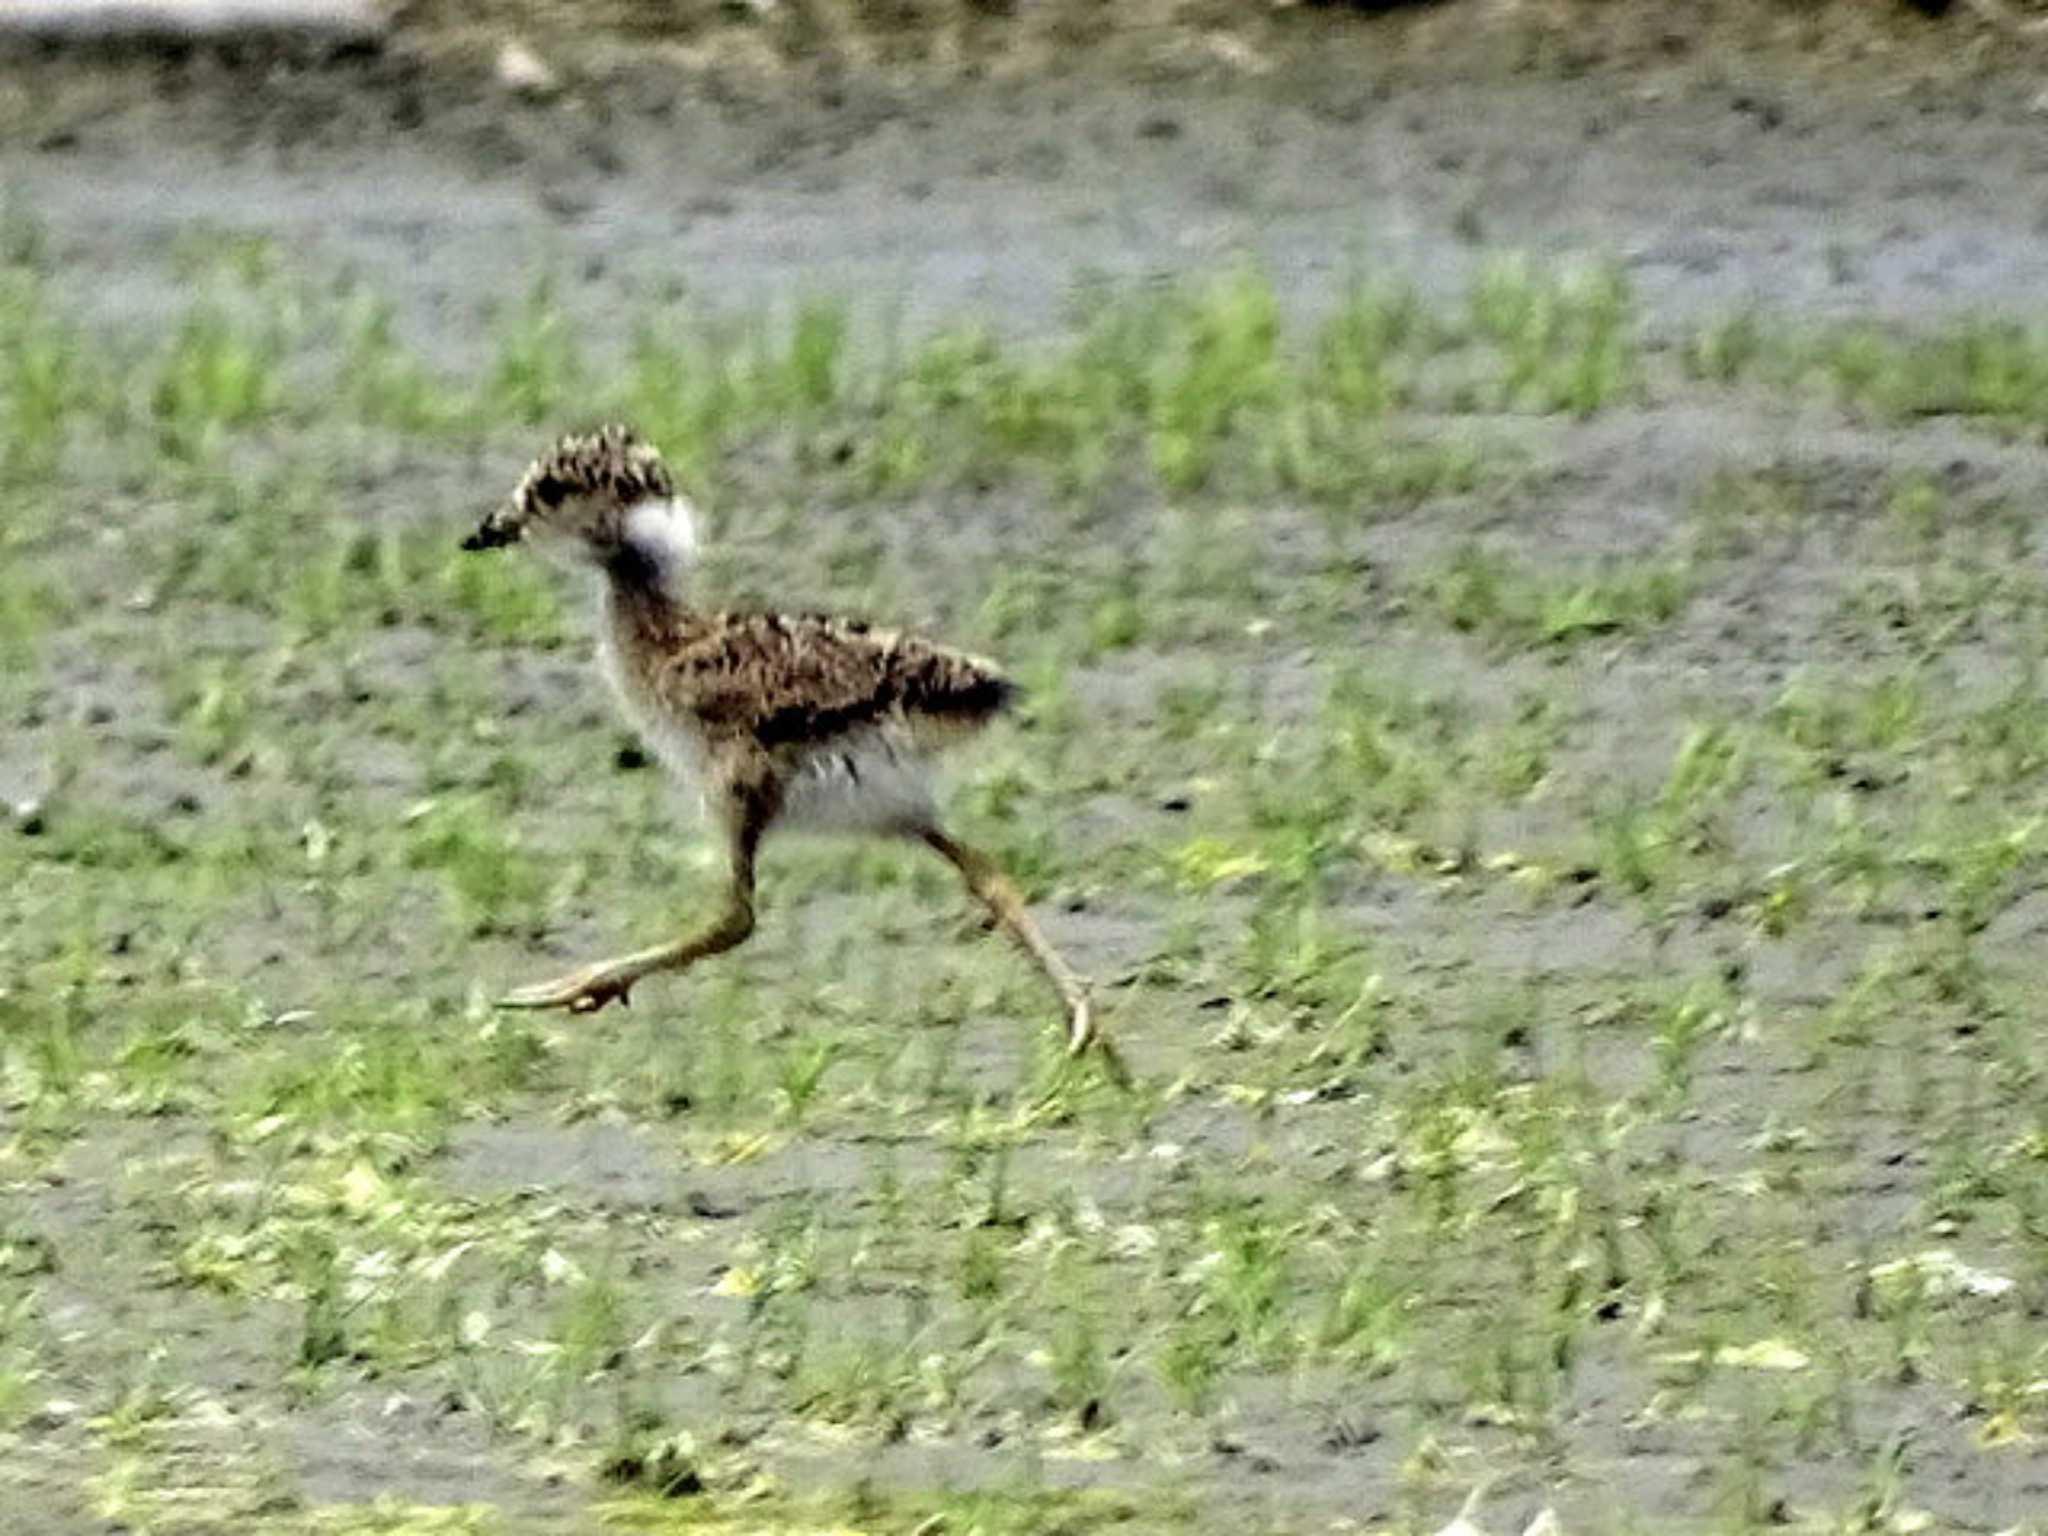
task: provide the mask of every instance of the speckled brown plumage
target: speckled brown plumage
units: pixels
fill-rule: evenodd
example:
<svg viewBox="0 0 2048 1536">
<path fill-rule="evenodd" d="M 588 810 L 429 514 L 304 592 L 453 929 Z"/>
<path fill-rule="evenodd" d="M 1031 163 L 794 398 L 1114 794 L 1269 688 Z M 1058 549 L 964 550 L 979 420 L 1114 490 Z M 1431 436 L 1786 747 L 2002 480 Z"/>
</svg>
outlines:
<svg viewBox="0 0 2048 1536">
<path fill-rule="evenodd" d="M 731 872 L 723 911 L 699 932 L 512 993 L 506 1005 L 587 1011 L 627 999 L 633 985 L 653 972 L 680 969 L 744 941 L 754 928 L 755 855 L 769 833 L 787 826 L 916 839 L 948 860 L 995 919 L 1036 961 L 1062 999 L 1071 1053 L 1095 1046 L 1120 1075 L 1116 1057 L 1093 1023 L 1085 985 L 1044 937 L 995 863 L 944 830 L 929 788 L 929 760 L 946 746 L 982 729 L 1012 702 L 1016 689 L 994 664 L 911 634 L 827 615 L 709 612 L 689 603 L 682 578 L 695 549 L 694 519 L 657 451 L 629 428 L 612 426 L 562 439 L 530 466 L 506 502 L 485 515 L 463 546 L 477 551 L 531 540 L 565 553 L 601 575 L 600 656 L 625 712 L 671 768 L 694 779 L 727 838 Z"/>
<path fill-rule="evenodd" d="M 698 612 L 641 593 L 615 603 L 616 646 L 638 686 L 673 715 L 688 717 L 709 742 L 749 741 L 765 749 L 822 749 L 846 733 L 898 724 L 921 746 L 934 749 L 985 724 L 1009 704 L 1016 688 L 993 664 L 903 632 L 875 628 L 862 621 L 810 614 Z"/>
</svg>

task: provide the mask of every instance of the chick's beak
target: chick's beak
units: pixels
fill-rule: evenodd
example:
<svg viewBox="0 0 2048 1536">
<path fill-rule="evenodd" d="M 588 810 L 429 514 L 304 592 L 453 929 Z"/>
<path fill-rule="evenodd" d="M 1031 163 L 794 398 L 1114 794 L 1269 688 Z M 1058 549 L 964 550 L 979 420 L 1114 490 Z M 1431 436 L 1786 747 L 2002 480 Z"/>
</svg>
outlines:
<svg viewBox="0 0 2048 1536">
<path fill-rule="evenodd" d="M 488 513 L 473 532 L 463 539 L 460 547 L 466 551 L 479 551 L 505 546 L 519 541 L 522 531 L 519 522 L 506 510 L 501 508 Z"/>
</svg>

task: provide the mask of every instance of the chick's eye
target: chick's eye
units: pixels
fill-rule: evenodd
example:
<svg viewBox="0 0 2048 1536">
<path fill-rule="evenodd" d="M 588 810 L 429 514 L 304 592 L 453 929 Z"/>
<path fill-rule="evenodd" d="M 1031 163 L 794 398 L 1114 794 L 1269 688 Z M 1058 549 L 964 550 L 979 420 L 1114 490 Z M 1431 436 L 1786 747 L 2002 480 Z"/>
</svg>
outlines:
<svg viewBox="0 0 2048 1536">
<path fill-rule="evenodd" d="M 565 488 L 561 482 L 552 476 L 543 476 L 535 486 L 535 494 L 544 506 L 551 508 L 558 506 L 565 496 Z"/>
</svg>

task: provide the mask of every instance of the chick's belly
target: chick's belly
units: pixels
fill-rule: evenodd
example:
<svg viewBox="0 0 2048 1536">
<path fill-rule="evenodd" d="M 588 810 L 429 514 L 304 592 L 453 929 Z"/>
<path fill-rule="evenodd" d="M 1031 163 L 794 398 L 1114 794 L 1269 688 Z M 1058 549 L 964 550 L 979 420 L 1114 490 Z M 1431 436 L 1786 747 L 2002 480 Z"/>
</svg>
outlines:
<svg viewBox="0 0 2048 1536">
<path fill-rule="evenodd" d="M 817 831 L 897 831 L 931 824 L 935 811 L 930 765 L 923 756 L 899 741 L 877 735 L 846 740 L 810 752 L 797 764 L 786 786 L 782 819 L 793 828 Z"/>
</svg>

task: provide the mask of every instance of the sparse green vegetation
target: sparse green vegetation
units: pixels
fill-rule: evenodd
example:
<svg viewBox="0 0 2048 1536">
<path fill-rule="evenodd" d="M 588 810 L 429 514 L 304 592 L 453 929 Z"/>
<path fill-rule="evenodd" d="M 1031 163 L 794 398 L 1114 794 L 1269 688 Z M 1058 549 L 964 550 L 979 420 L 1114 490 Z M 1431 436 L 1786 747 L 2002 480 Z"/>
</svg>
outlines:
<svg viewBox="0 0 2048 1536">
<path fill-rule="evenodd" d="M 1305 321 L 1251 268 L 1156 292 L 1094 291 L 1065 335 L 1026 345 L 969 322 L 902 337 L 830 295 L 738 319 L 650 301 L 602 350 L 549 282 L 505 297 L 472 372 L 428 366 L 375 292 L 300 272 L 263 241 L 186 239 L 170 255 L 197 297 L 160 330 L 80 348 L 26 237 L 0 272 L 0 788 L 0 1480 L 132 1529 L 279 1532 L 1216 1530 L 1241 1521 L 1205 1493 L 1274 1470 L 1271 1528 L 1436 1530 L 1476 1487 L 1555 1501 L 1572 1531 L 1951 1531 L 1900 1422 L 1985 1479 L 2034 1476 L 2047 1434 L 2048 1161 L 2031 944 L 2043 868 L 2048 598 L 2023 520 L 1900 446 L 1845 492 L 1830 464 L 1711 462 L 1626 496 L 1627 541 L 1551 490 L 1546 459 L 1507 426 L 1823 380 L 1840 421 L 1940 406 L 2022 428 L 2042 421 L 2032 333 L 1984 323 L 1939 343 L 1845 331 L 1790 369 L 1760 316 L 1654 354 L 1618 274 L 1493 263 L 1459 305 L 1362 283 Z M 706 503 L 706 600 L 800 600 L 923 620 L 1010 659 L 1029 690 L 1019 721 L 963 764 L 956 807 L 1096 969 L 1134 1090 L 1062 1069 L 1032 977 L 1001 947 L 969 942 L 943 874 L 904 849 L 774 846 L 755 946 L 591 1022 L 501 1017 L 485 999 L 601 936 L 663 932 L 703 897 L 711 854 L 669 787 L 591 695 L 577 593 L 560 572 L 457 556 L 483 467 L 509 484 L 541 431 L 614 411 L 640 420 Z M 395 1469 L 383 1503 L 329 1504 L 304 1491 L 338 1424 Z M 903 1446 L 944 1448 L 961 1491 L 900 1484 Z M 1621 1433 L 1665 1444 L 1684 1474 L 1616 1472 Z M 465 1457 L 456 1496 L 397 1454 L 415 1440 Z M 1095 1491 L 1067 1489 L 1072 1459 L 1110 1462 Z"/>
</svg>

